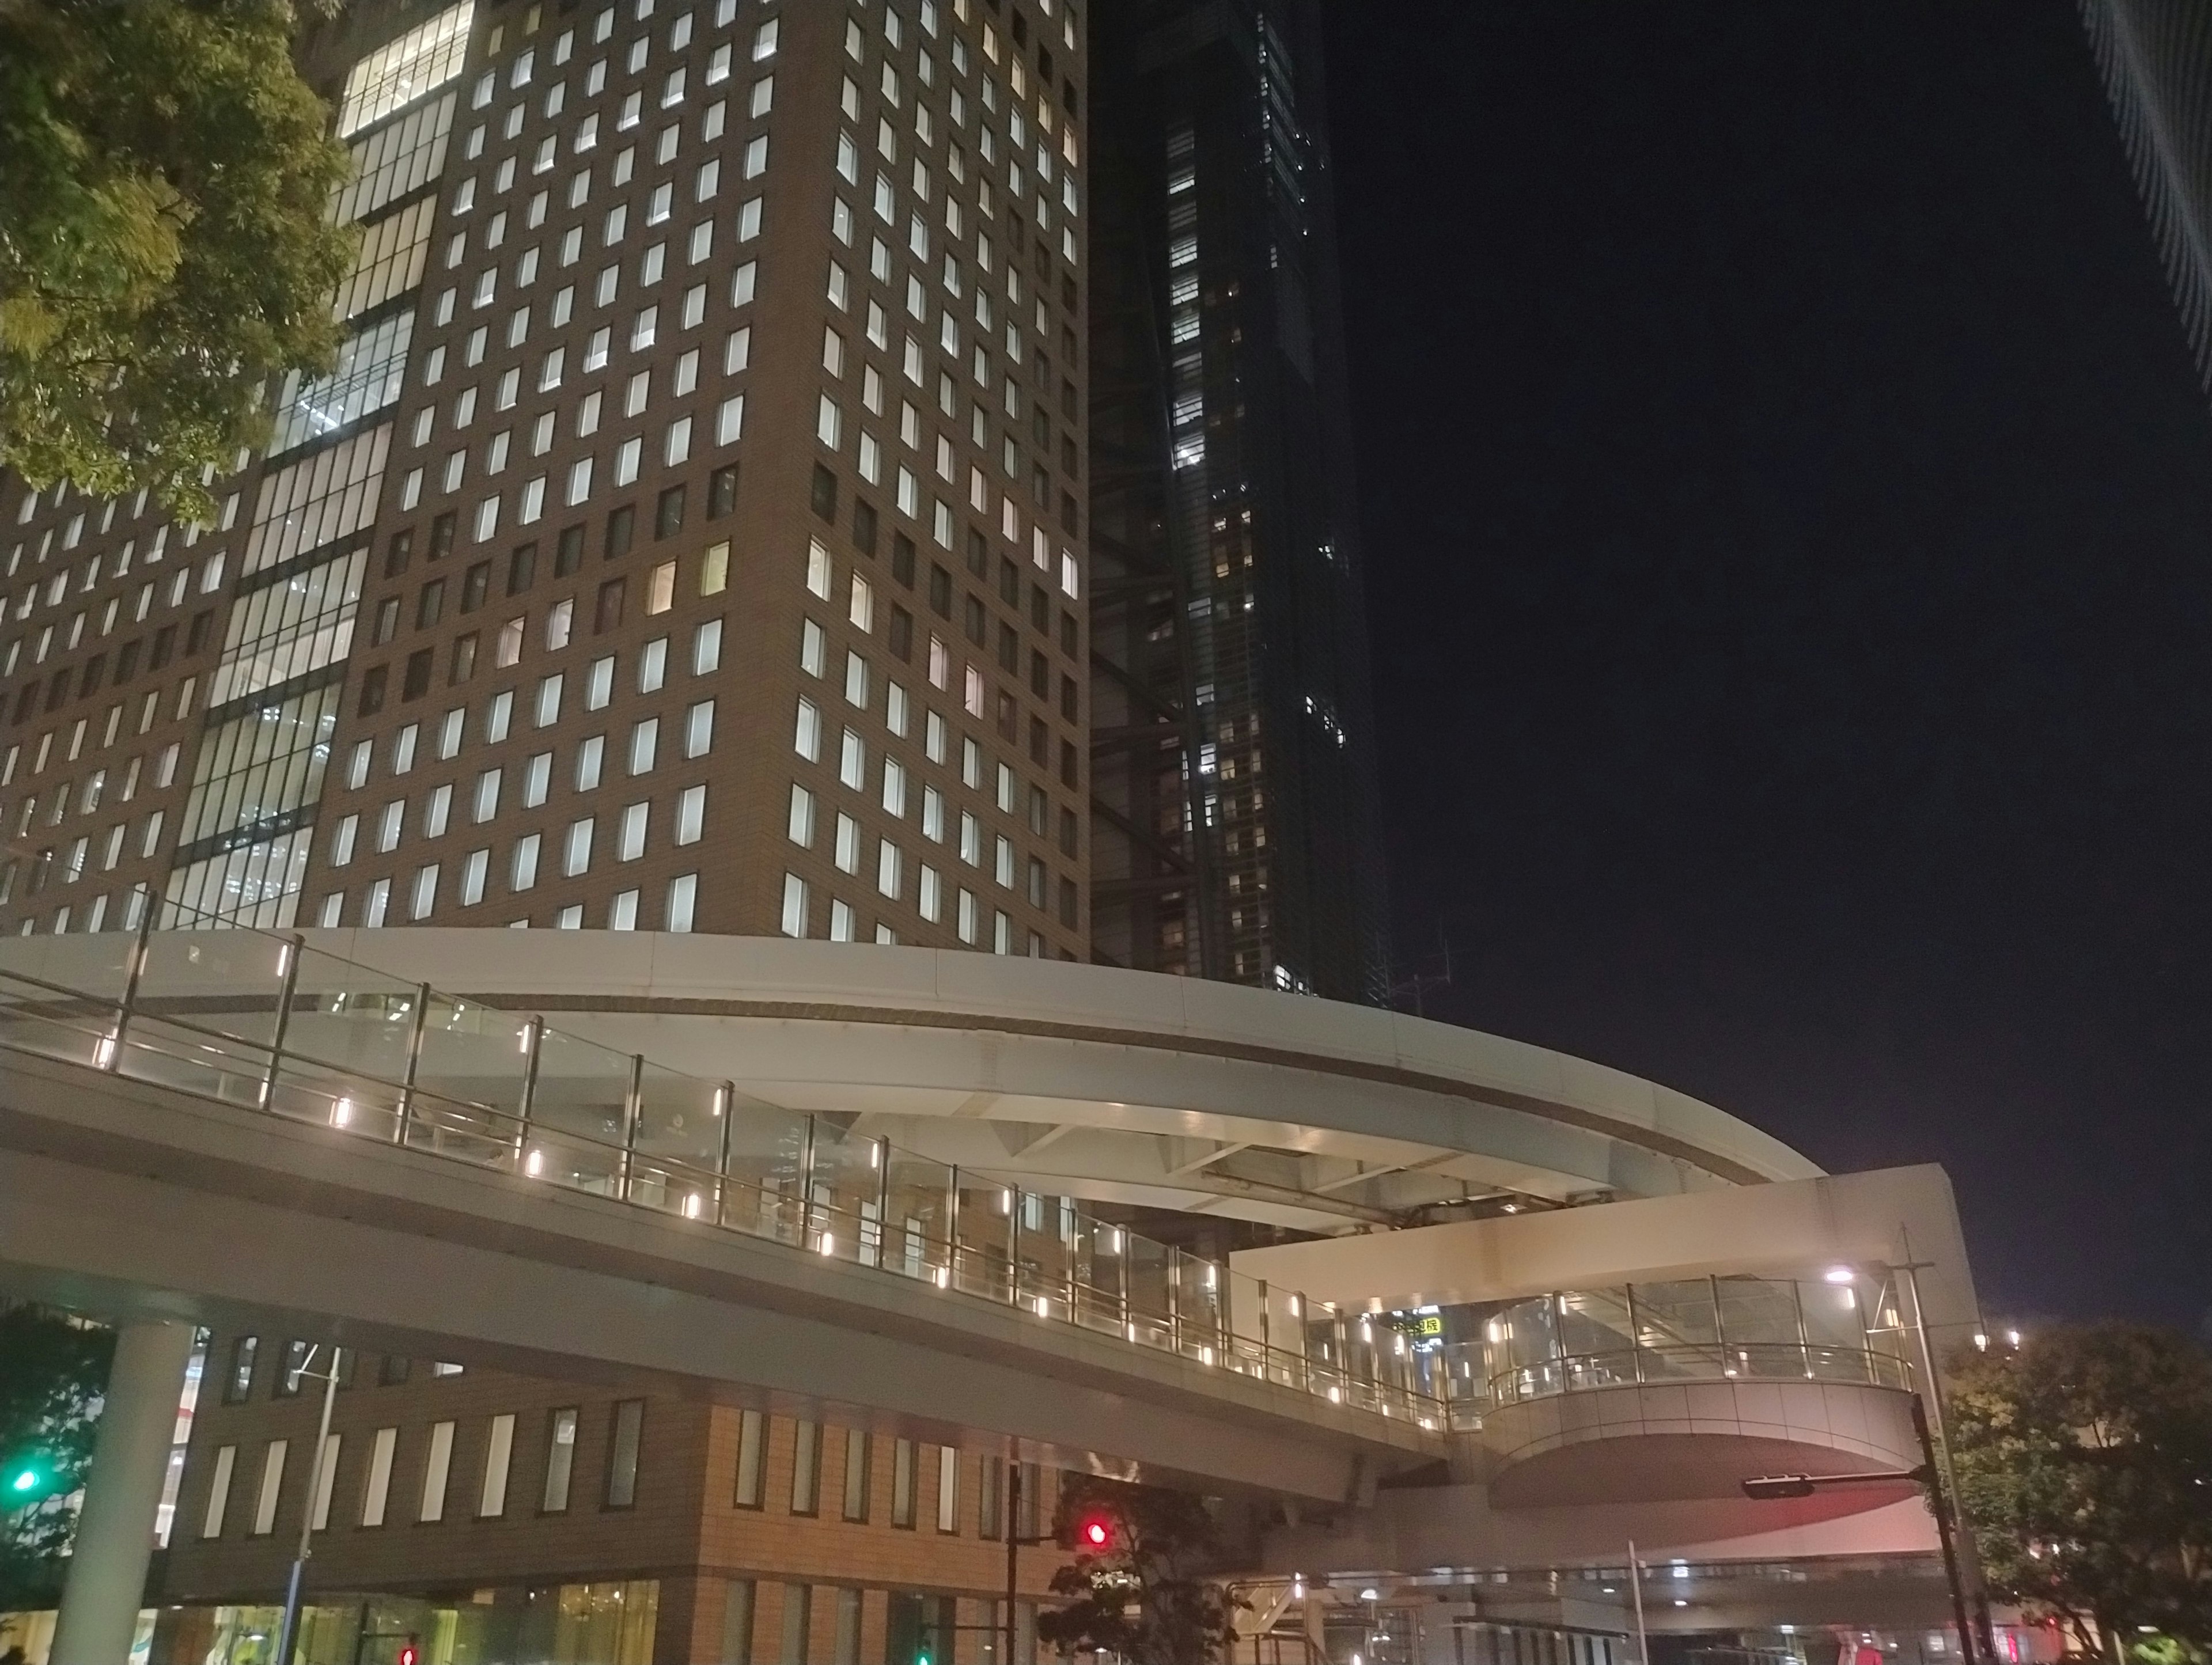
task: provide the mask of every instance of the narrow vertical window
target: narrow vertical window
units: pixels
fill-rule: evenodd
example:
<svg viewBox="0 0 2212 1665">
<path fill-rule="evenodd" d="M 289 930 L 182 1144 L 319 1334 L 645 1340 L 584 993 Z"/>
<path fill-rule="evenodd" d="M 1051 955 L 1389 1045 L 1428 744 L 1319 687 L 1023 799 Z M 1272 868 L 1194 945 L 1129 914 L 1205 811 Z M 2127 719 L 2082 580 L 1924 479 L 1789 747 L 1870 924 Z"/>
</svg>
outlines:
<svg viewBox="0 0 2212 1665">
<path fill-rule="evenodd" d="M 937 1530 L 943 1534 L 957 1532 L 958 1489 L 960 1454 L 957 1447 L 942 1446 L 939 1450 L 937 1508 Z"/>
<path fill-rule="evenodd" d="M 541 1512 L 550 1514 L 565 1512 L 568 1507 L 579 1413 L 575 1407 L 556 1409 L 550 1415 L 544 1486 L 541 1498 Z"/>
<path fill-rule="evenodd" d="M 915 1481 L 916 1447 L 911 1439 L 899 1438 L 895 1441 L 892 1481 L 891 1523 L 893 1527 L 911 1529 L 915 1524 Z"/>
<path fill-rule="evenodd" d="M 479 1518 L 497 1518 L 504 1516 L 516 1419 L 514 1413 L 501 1413 L 493 1417 L 489 1425 L 477 1511 Z"/>
<path fill-rule="evenodd" d="M 628 1508 L 635 1505 L 644 1400 L 626 1400 L 614 1405 L 605 1487 L 605 1505 L 610 1508 Z"/>
<path fill-rule="evenodd" d="M 810 1420 L 799 1420 L 794 1424 L 794 1454 L 790 1510 L 793 1515 L 811 1516 L 817 1512 L 820 1425 Z"/>
<path fill-rule="evenodd" d="M 364 1528 L 381 1527 L 385 1522 L 398 1430 L 395 1426 L 378 1429 L 373 1441 L 367 1478 L 364 1486 L 360 1521 Z"/>
<path fill-rule="evenodd" d="M 752 1580 L 726 1580 L 720 1665 L 752 1665 L 752 1637 L 756 1588 Z"/>
<path fill-rule="evenodd" d="M 424 1470 L 417 1521 L 427 1523 L 442 1521 L 450 1468 L 455 1424 L 448 1419 L 433 1425 L 428 1454 Z"/>
<path fill-rule="evenodd" d="M 786 1583 L 783 1587 L 781 1665 L 808 1665 L 811 1625 L 811 1586 L 802 1583 Z"/>
<path fill-rule="evenodd" d="M 235 1445 L 224 1445 L 216 1449 L 214 1471 L 203 1522 L 202 1539 L 211 1540 L 221 1537 L 234 1473 L 237 1449 Z"/>
<path fill-rule="evenodd" d="M 864 1429 L 848 1429 L 846 1433 L 842 1505 L 842 1518 L 848 1522 L 865 1522 L 868 1518 L 871 1455 L 869 1435 Z"/>
<path fill-rule="evenodd" d="M 267 1535 L 274 1530 L 289 1443 L 285 1439 L 271 1440 L 266 1444 L 252 1531 L 253 1536 Z"/>
<path fill-rule="evenodd" d="M 761 1411 L 747 1409 L 739 1413 L 738 1449 L 732 1505 L 742 1508 L 758 1509 L 762 1504 L 765 1418 Z"/>
</svg>

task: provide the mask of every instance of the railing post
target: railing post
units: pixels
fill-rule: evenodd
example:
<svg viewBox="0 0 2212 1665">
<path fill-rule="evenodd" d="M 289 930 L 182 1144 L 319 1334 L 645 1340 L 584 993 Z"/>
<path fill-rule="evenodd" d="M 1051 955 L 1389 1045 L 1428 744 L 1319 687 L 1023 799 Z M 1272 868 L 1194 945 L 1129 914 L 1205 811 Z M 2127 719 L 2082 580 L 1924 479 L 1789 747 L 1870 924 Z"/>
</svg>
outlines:
<svg viewBox="0 0 2212 1665">
<path fill-rule="evenodd" d="M 1183 1251 L 1171 1244 L 1169 1248 L 1169 1259 L 1167 1286 L 1169 1308 L 1170 1350 L 1179 1357 L 1182 1352 L 1182 1329 L 1181 1292 L 1181 1273 Z"/>
<path fill-rule="evenodd" d="M 623 1135 L 617 1182 L 617 1196 L 627 1203 L 631 1199 L 636 1139 L 641 1114 L 644 1058 L 642 1054 L 632 1054 L 629 1083 L 626 1090 L 623 1113 Z"/>
<path fill-rule="evenodd" d="M 410 1034 L 400 1102 L 396 1122 L 393 1143 L 403 1145 L 407 1143 L 414 1115 L 420 1062 L 426 1031 L 431 991 L 428 982 L 418 983 Z"/>
<path fill-rule="evenodd" d="M 1066 1199 L 1063 1197 L 1062 1220 L 1067 1223 L 1061 1237 L 1066 1269 L 1066 1301 L 1068 1322 L 1079 1323 L 1077 1266 L 1077 1246 L 1080 1233 L 1079 1215 L 1075 1213 Z M 1093 1240 L 1095 1251 L 1095 1227 Z"/>
<path fill-rule="evenodd" d="M 304 939 L 295 933 L 284 939 L 283 963 L 276 1011 L 269 1047 L 270 1058 L 260 1088 L 260 1102 L 264 1109 L 273 1106 L 273 1094 L 297 985 L 300 963 L 304 950 Z"/>
<path fill-rule="evenodd" d="M 888 1243 L 890 1157 L 890 1145 L 887 1138 L 878 1138 L 876 1142 L 878 1174 L 877 1191 L 876 1242 L 875 1265 L 881 1269 L 886 1263 Z"/>
<path fill-rule="evenodd" d="M 734 1118 L 734 1084 L 726 1080 L 718 1085 L 720 1129 L 717 1162 L 714 1204 L 714 1222 L 719 1226 L 725 1225 L 727 1185 L 727 1171 L 732 1140 L 732 1123 Z"/>
<path fill-rule="evenodd" d="M 1261 1352 L 1260 1364 L 1261 1380 L 1272 1382 L 1273 1379 L 1272 1370 L 1271 1322 L 1269 1285 L 1264 1279 L 1257 1281 L 1259 1304 L 1259 1328 Z"/>
<path fill-rule="evenodd" d="M 807 1115 L 802 1148 L 800 1174 L 800 1201 L 799 1245 L 803 1249 L 811 1249 L 814 1206 L 814 1179 L 816 1159 L 816 1117 L 811 1113 Z"/>
<path fill-rule="evenodd" d="M 1117 1256 L 1119 1265 L 1118 1288 L 1119 1314 L 1125 1339 L 1134 1341 L 1130 1310 L 1129 1287 L 1129 1267 L 1133 1256 L 1131 1246 L 1132 1235 L 1127 1227 L 1115 1227 L 1120 1251 Z"/>
<path fill-rule="evenodd" d="M 956 1287 L 958 1283 L 959 1229 L 961 1208 L 958 1168 L 955 1164 L 949 1169 L 946 1207 L 946 1287 Z"/>
<path fill-rule="evenodd" d="M 1633 1282 L 1625 1285 L 1632 1376 L 1638 1386 L 1644 1383 L 1644 1349 L 1641 1344 Z"/>
<path fill-rule="evenodd" d="M 530 1133 L 544 1024 L 542 1016 L 534 1015 L 527 1019 L 523 1031 L 526 1062 L 514 1144 L 515 1164 L 519 1171 L 527 1172 L 526 1148 Z"/>
<path fill-rule="evenodd" d="M 147 906 L 143 912 L 125 982 L 118 1009 L 117 1023 L 104 1066 L 112 1073 L 118 1073 L 125 1042 L 125 1034 L 134 1013 L 143 975 L 150 951 L 150 939 L 160 908 L 160 898 L 149 889 Z"/>
<path fill-rule="evenodd" d="M 1007 1244 L 1008 1274 L 1008 1303 L 1018 1307 L 1020 1303 L 1019 1267 L 1019 1241 L 1022 1195 L 1018 1185 L 1007 1188 L 1009 1227 Z"/>
</svg>

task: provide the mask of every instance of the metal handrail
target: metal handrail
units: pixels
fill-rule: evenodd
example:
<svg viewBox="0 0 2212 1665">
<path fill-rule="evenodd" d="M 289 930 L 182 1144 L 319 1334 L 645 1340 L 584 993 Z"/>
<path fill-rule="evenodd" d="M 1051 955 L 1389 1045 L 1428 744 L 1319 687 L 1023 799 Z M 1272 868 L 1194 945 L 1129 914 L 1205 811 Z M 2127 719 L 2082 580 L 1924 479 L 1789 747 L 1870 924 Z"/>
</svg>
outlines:
<svg viewBox="0 0 2212 1665">
<path fill-rule="evenodd" d="M 1055 1212 L 1068 1231 L 1023 1230 L 1023 1189 L 994 1175 L 958 1169 L 874 1139 L 875 1213 L 836 1196 L 836 1172 L 817 1177 L 814 1117 L 808 1115 L 801 1172 L 772 1180 L 743 1172 L 731 1162 L 729 1130 L 740 1112 L 734 1087 L 654 1066 L 656 1079 L 712 1098 L 721 1123 L 718 1166 L 657 1152 L 639 1142 L 644 1059 L 553 1030 L 538 1015 L 462 1001 L 270 933 L 225 929 L 220 941 L 258 939 L 282 950 L 268 989 L 150 996 L 141 984 L 153 949 L 152 908 L 132 945 L 120 993 L 87 990 L 13 967 L 1 945 L 0 1048 L 62 1059 L 212 1100 L 578 1190 L 929 1283 L 947 1294 L 1024 1308 L 1036 1316 L 1431 1431 L 1446 1426 L 1444 1404 L 1411 1382 L 1364 1376 L 1324 1340 L 1321 1356 L 1273 1344 L 1264 1313 L 1273 1299 L 1285 1299 L 1304 1340 L 1308 1303 L 1260 1284 L 1261 1337 L 1234 1328 L 1229 1267 L 1156 1244 L 1065 1204 Z M 449 1092 L 421 1064 L 431 1001 L 445 1000 L 452 1016 L 491 1016 L 518 1036 L 520 1102 L 513 1108 Z M 616 1139 L 554 1123 L 538 1069 L 550 1042 L 623 1060 L 627 1081 L 605 1089 Z M 404 1066 L 389 1076 L 331 1055 L 313 1040 L 316 1018 L 367 1022 L 378 1004 L 344 1005 L 370 994 L 408 1020 Z M 888 1219 L 890 1169 L 901 1159 L 948 1176 L 950 1237 L 914 1218 Z M 995 1241 L 969 1241 L 957 1200 L 963 1183 L 1001 1193 L 1000 1211 L 975 1211 Z M 1157 1313 L 1131 1289 L 1130 1266 L 1140 1245 L 1167 1271 Z M 1042 1239 L 1069 1252 L 1045 1265 L 1019 1253 L 1024 1242 Z M 1113 1243 L 1119 1280 L 1098 1283 L 1101 1239 Z M 222 1027 L 222 1012 L 251 1013 L 260 1036 Z M 1182 1291 L 1179 1269 L 1205 1267 L 1200 1299 Z M 374 990 L 331 985 L 331 972 L 357 971 Z M 1077 1263 L 1076 1242 L 1092 1244 L 1091 1277 Z M 311 955 L 323 975 L 303 988 L 302 960 Z M 486 1033 L 447 1029 L 458 1042 L 485 1042 Z"/>
</svg>

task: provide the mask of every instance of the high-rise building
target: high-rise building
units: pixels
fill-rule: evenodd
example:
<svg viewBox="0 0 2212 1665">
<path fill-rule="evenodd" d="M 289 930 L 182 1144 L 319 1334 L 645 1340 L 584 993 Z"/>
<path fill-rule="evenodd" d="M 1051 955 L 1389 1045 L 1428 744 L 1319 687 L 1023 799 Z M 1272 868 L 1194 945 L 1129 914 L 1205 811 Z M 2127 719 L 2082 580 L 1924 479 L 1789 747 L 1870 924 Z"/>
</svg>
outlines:
<svg viewBox="0 0 2212 1665">
<path fill-rule="evenodd" d="M 1085 557 L 1076 492 L 1084 441 L 1083 30 L 1063 0 L 924 0 L 913 7 L 630 0 L 602 4 L 359 5 L 310 34 L 303 53 L 358 164 L 331 213 L 363 228 L 360 258 L 334 301 L 349 333 L 332 374 L 276 389 L 273 437 L 216 489 L 217 525 L 178 527 L 152 502 L 0 489 L 8 600 L 0 793 L 12 854 L 0 896 L 12 929 L 112 930 L 164 895 L 180 919 L 278 925 L 473 924 L 787 934 L 1080 957 L 1085 949 Z"/>
<path fill-rule="evenodd" d="M 1361 569 L 1346 408 L 1318 6 L 1310 0 L 1128 0 L 1094 19 L 1092 387 L 1094 957 L 1107 962 L 1356 1000 L 1379 1000 L 1385 983 L 1384 920 Z"/>
<path fill-rule="evenodd" d="M 2113 106 L 2130 163 L 2147 204 L 2162 258 L 2203 383 L 2212 392 L 2212 12 L 2190 0 L 2081 0 L 2082 15 Z"/>
</svg>

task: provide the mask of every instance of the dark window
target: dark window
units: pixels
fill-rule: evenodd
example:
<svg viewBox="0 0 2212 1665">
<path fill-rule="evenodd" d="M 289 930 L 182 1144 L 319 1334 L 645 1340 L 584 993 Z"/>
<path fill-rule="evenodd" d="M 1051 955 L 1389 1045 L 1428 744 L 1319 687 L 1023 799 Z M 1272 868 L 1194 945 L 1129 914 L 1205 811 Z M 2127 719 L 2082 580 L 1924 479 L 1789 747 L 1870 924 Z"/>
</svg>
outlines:
<svg viewBox="0 0 2212 1665">
<path fill-rule="evenodd" d="M 1042 719 L 1033 716 L 1030 719 L 1029 733 L 1029 750 L 1032 761 L 1041 766 L 1048 766 L 1049 762 L 1049 741 L 1047 726 Z"/>
<path fill-rule="evenodd" d="M 930 606 L 939 616 L 950 619 L 952 589 L 951 574 L 941 566 L 933 563 L 930 574 L 928 595 Z"/>
<path fill-rule="evenodd" d="M 1001 690 L 996 696 L 996 726 L 1000 736 L 1010 742 L 1017 739 L 1018 732 L 1018 708 L 1014 696 Z"/>
<path fill-rule="evenodd" d="M 1042 652 L 1032 650 L 1030 655 L 1030 681 L 1032 693 L 1041 699 L 1048 697 L 1050 687 L 1048 661 Z"/>
<path fill-rule="evenodd" d="M 412 532 L 411 529 L 395 532 L 388 544 L 383 574 L 387 578 L 396 577 L 405 572 L 410 562 L 412 545 Z"/>
<path fill-rule="evenodd" d="M 250 1395 L 258 1351 L 258 1336 L 244 1335 L 234 1339 L 228 1370 L 224 1379 L 222 1395 L 223 1402 L 229 1404 L 244 1403 Z"/>
<path fill-rule="evenodd" d="M 1027 896 L 1031 907 L 1042 908 L 1047 905 L 1047 870 L 1044 863 L 1039 859 L 1031 856 L 1027 864 Z"/>
<path fill-rule="evenodd" d="M 1060 777 L 1066 785 L 1073 787 L 1079 785 L 1079 769 L 1077 750 L 1073 742 L 1064 738 L 1060 742 Z"/>
<path fill-rule="evenodd" d="M 618 578 L 604 583 L 599 588 L 594 627 L 595 632 L 601 633 L 619 628 L 623 621 L 627 580 Z"/>
<path fill-rule="evenodd" d="M 1031 431 L 1033 441 L 1042 451 L 1049 453 L 1052 434 L 1048 413 L 1042 405 L 1032 406 Z"/>
<path fill-rule="evenodd" d="M 894 532 L 892 540 L 891 568 L 894 578 L 902 585 L 911 587 L 915 580 L 915 547 L 910 538 L 902 532 Z"/>
<path fill-rule="evenodd" d="M 1041 632 L 1048 632 L 1050 625 L 1049 597 L 1042 586 L 1032 586 L 1030 595 L 1030 622 L 1033 627 Z"/>
<path fill-rule="evenodd" d="M 14 721 L 19 725 L 27 720 L 36 702 L 39 690 L 38 684 L 27 684 L 20 691 L 17 699 Z"/>
<path fill-rule="evenodd" d="M 824 465 L 818 463 L 813 468 L 811 485 L 811 507 L 817 516 L 828 522 L 835 523 L 837 506 L 837 480 L 834 473 Z"/>
<path fill-rule="evenodd" d="M 1001 599 L 1010 607 L 1018 610 L 1021 596 L 1021 580 L 1019 568 L 1010 560 L 1001 557 L 1000 563 L 999 590 Z"/>
<path fill-rule="evenodd" d="M 1064 308 L 1072 312 L 1078 309 L 1079 294 L 1076 281 L 1073 276 L 1064 275 L 1061 279 L 1061 303 Z M 1072 109 L 1073 95 L 1071 83 L 1066 94 Z"/>
<path fill-rule="evenodd" d="M 1028 787 L 1028 823 L 1030 833 L 1041 838 L 1046 832 L 1049 803 L 1048 795 L 1043 788 L 1032 784 Z"/>
<path fill-rule="evenodd" d="M 446 581 L 441 578 L 429 580 L 422 586 L 418 597 L 416 629 L 427 629 L 435 626 L 441 619 Z"/>
<path fill-rule="evenodd" d="M 1015 627 L 1000 620 L 997 630 L 997 659 L 1000 667 L 1011 674 L 1018 672 L 1019 665 L 1019 639 Z"/>
<path fill-rule="evenodd" d="M 357 715 L 365 718 L 380 713 L 384 706 L 389 667 L 380 665 L 369 669 L 364 673 L 357 708 Z"/>
<path fill-rule="evenodd" d="M 272 1398 L 286 1398 L 298 1395 L 302 1384 L 301 1373 L 307 1368 L 311 1357 L 311 1344 L 304 1340 L 292 1340 L 285 1343 L 280 1370 L 271 1389 Z"/>
<path fill-rule="evenodd" d="M 454 639 L 451 646 L 448 678 L 449 684 L 458 684 L 465 681 L 473 674 L 478 651 L 479 632 L 471 631 Z"/>
<path fill-rule="evenodd" d="M 1063 417 L 1071 421 L 1074 420 L 1077 412 L 1078 395 L 1076 386 L 1072 380 L 1063 380 L 1060 404 Z"/>
<path fill-rule="evenodd" d="M 1060 525 L 1072 535 L 1079 532 L 1079 513 L 1076 500 L 1072 493 L 1062 489 L 1060 495 Z"/>
<path fill-rule="evenodd" d="M 738 480 L 738 465 L 733 463 L 714 470 L 708 477 L 707 517 L 711 520 L 726 515 L 733 510 Z"/>
<path fill-rule="evenodd" d="M 627 554 L 632 546 L 634 534 L 635 507 L 625 503 L 610 513 L 605 531 L 603 546 L 603 559 L 616 560 Z"/>
<path fill-rule="evenodd" d="M 1063 674 L 1060 678 L 1060 708 L 1063 717 L 1072 722 L 1079 720 L 1079 685 L 1073 678 Z"/>
<path fill-rule="evenodd" d="M 534 542 L 518 546 L 511 552 L 506 593 L 510 596 L 519 593 L 528 587 L 534 580 L 537 550 Z"/>
<path fill-rule="evenodd" d="M 564 576 L 574 572 L 580 564 L 585 541 L 586 527 L 581 522 L 562 529 L 558 537 L 555 572 L 556 576 Z"/>
<path fill-rule="evenodd" d="M 684 521 L 686 500 L 686 487 L 679 484 L 665 489 L 658 496 L 655 514 L 655 538 L 663 540 L 680 531 Z"/>
<path fill-rule="evenodd" d="M 971 527 L 967 530 L 966 544 L 966 556 L 969 570 L 980 579 L 988 573 L 989 552 L 988 541 L 982 533 Z"/>
<path fill-rule="evenodd" d="M 1073 858 L 1079 854 L 1079 820 L 1075 812 L 1072 808 L 1063 807 L 1060 813 L 1059 844 L 1063 852 Z"/>
<path fill-rule="evenodd" d="M 872 557 L 875 555 L 878 532 L 878 514 L 873 506 L 857 495 L 854 501 L 853 536 L 855 546 L 865 554 Z"/>
<path fill-rule="evenodd" d="M 96 653 L 85 662 L 80 678 L 79 698 L 88 697 L 100 687 L 105 669 L 105 655 Z"/>
<path fill-rule="evenodd" d="M 431 524 L 431 532 L 428 558 L 432 561 L 440 560 L 451 552 L 454 543 L 456 522 L 455 512 L 448 510 L 435 516 Z"/>
<path fill-rule="evenodd" d="M 386 1354 L 381 1357 L 378 1378 L 379 1385 L 388 1386 L 404 1384 L 410 1377 L 411 1360 L 405 1356 Z"/>
<path fill-rule="evenodd" d="M 412 701 L 428 691 L 431 684 L 434 651 L 427 647 L 410 653 L 406 662 L 402 696 L 403 701 Z"/>
<path fill-rule="evenodd" d="M 372 636 L 372 646 L 382 646 L 388 642 L 397 635 L 402 611 L 402 598 L 392 595 L 379 602 Z"/>
<path fill-rule="evenodd" d="M 70 672 L 65 669 L 54 672 L 49 684 L 46 707 L 46 711 L 50 713 L 58 709 L 66 701 L 70 678 Z"/>
<path fill-rule="evenodd" d="M 175 628 L 173 624 L 161 627 L 155 635 L 154 645 L 149 660 L 149 670 L 158 671 L 168 663 L 173 652 L 175 637 Z"/>
<path fill-rule="evenodd" d="M 211 609 L 195 615 L 190 622 L 185 653 L 189 655 L 200 652 L 205 646 L 211 633 L 214 615 Z"/>
<path fill-rule="evenodd" d="M 118 654 L 114 680 L 117 686 L 120 687 L 131 681 L 136 673 L 140 652 L 143 643 L 141 640 L 135 639 L 124 646 Z"/>
<path fill-rule="evenodd" d="M 491 566 L 489 559 L 472 563 L 465 572 L 459 605 L 460 613 L 468 614 L 480 608 L 487 599 Z"/>
<path fill-rule="evenodd" d="M 988 642 L 988 618 L 984 605 L 980 598 L 969 593 L 964 597 L 963 622 L 965 631 L 969 640 L 979 647 Z"/>
<path fill-rule="evenodd" d="M 1073 436 L 1063 436 L 1060 442 L 1060 465 L 1063 472 L 1072 477 L 1080 477 L 1079 453 Z"/>
<path fill-rule="evenodd" d="M 1073 927 L 1078 924 L 1078 889 L 1073 879 L 1063 877 L 1059 883 L 1060 898 L 1059 911 L 1061 922 L 1066 926 Z"/>
<path fill-rule="evenodd" d="M 890 651 L 902 661 L 911 654 L 913 635 L 913 621 L 911 614 L 904 608 L 895 604 L 891 608 L 887 637 Z"/>
<path fill-rule="evenodd" d="M 1060 644 L 1062 652 L 1071 659 L 1079 657 L 1079 628 L 1074 614 L 1064 611 L 1060 617 Z"/>
<path fill-rule="evenodd" d="M 628 1509 L 635 1504 L 644 1400 L 635 1399 L 618 1401 L 612 1407 L 605 1498 L 608 1509 Z"/>
</svg>

